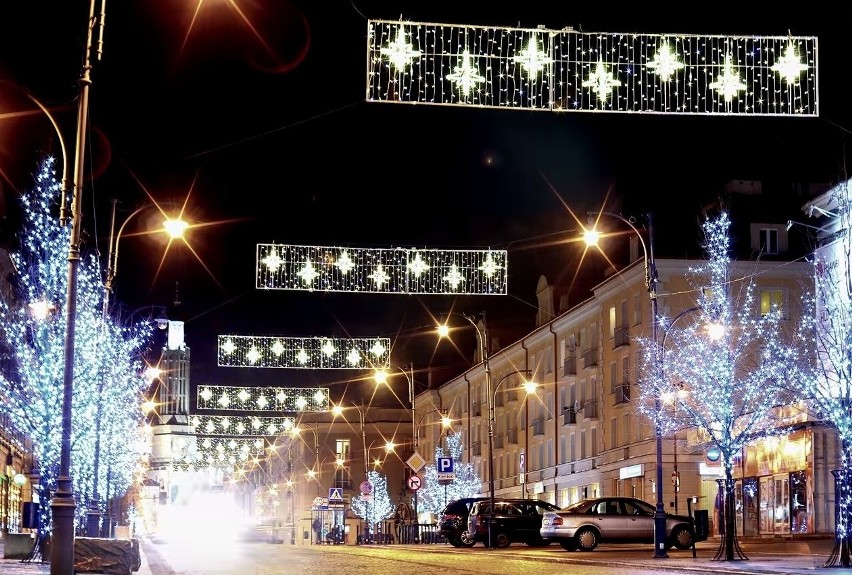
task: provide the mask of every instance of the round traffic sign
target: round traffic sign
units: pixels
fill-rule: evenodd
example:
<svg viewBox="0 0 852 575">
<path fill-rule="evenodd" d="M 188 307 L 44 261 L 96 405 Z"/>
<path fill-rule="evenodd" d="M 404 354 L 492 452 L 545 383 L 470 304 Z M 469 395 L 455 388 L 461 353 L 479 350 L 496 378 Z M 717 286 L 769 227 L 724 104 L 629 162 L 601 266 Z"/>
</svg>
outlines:
<svg viewBox="0 0 852 575">
<path fill-rule="evenodd" d="M 314 506 L 321 506 L 323 503 L 323 498 L 318 496 L 314 498 L 313 503 Z"/>
<path fill-rule="evenodd" d="M 368 481 L 364 480 L 366 481 L 361 482 L 360 487 L 361 493 L 365 495 L 368 495 L 372 493 L 373 487 L 372 483 Z"/>
<path fill-rule="evenodd" d="M 416 491 L 422 486 L 422 482 L 421 478 L 417 475 L 411 475 L 408 479 L 407 483 L 409 490 Z"/>
</svg>

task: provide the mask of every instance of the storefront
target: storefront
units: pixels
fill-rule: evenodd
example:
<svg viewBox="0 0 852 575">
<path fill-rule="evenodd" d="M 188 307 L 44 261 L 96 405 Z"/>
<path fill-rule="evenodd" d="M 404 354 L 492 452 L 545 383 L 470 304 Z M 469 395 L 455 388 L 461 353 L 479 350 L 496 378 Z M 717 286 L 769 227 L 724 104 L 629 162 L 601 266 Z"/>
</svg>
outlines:
<svg viewBox="0 0 852 575">
<path fill-rule="evenodd" d="M 738 535 L 749 536 L 764 536 L 815 533 L 812 519 L 814 512 L 814 471 L 810 456 L 813 452 L 813 431 L 809 429 L 795 432 L 785 437 L 770 437 L 745 448 L 741 457 L 736 459 L 734 469 L 736 506 L 736 527 Z"/>
</svg>

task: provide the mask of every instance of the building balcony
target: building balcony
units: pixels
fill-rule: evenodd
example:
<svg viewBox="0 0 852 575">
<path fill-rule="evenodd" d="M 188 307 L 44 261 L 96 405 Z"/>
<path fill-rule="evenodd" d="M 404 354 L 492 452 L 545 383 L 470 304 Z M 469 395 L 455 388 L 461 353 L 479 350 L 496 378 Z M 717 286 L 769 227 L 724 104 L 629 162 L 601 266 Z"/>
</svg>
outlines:
<svg viewBox="0 0 852 575">
<path fill-rule="evenodd" d="M 618 326 L 614 329 L 613 346 L 613 350 L 618 348 L 629 344 L 629 330 L 628 326 L 624 325 L 622 326 Z"/>
<path fill-rule="evenodd" d="M 614 390 L 615 400 L 615 404 L 621 404 L 630 402 L 631 396 L 631 384 L 622 384 L 616 386 Z"/>
<path fill-rule="evenodd" d="M 598 351 L 596 347 L 593 347 L 583 351 L 582 356 L 584 365 L 584 369 L 585 368 L 593 367 L 598 365 Z"/>
<path fill-rule="evenodd" d="M 573 408 L 565 408 L 562 415 L 563 419 L 563 425 L 576 425 L 576 414 Z"/>
<path fill-rule="evenodd" d="M 493 438 L 494 442 L 494 448 L 497 449 L 503 448 L 504 444 L 504 438 L 503 434 L 495 434 Z"/>
<path fill-rule="evenodd" d="M 545 421 L 543 417 L 537 417 L 532 421 L 533 433 L 534 436 L 539 436 L 544 435 Z"/>
<path fill-rule="evenodd" d="M 563 361 L 563 376 L 569 376 L 577 374 L 577 361 L 575 356 L 571 351 L 570 356 Z"/>
<path fill-rule="evenodd" d="M 474 402 L 471 407 L 471 412 L 473 417 L 481 417 L 482 411 L 482 403 L 480 402 Z"/>
<path fill-rule="evenodd" d="M 589 400 L 583 407 L 583 413 L 584 419 L 597 419 L 597 400 Z"/>
<path fill-rule="evenodd" d="M 482 450 L 482 446 L 480 441 L 476 441 L 471 444 L 471 452 L 473 456 L 481 456 Z"/>
<path fill-rule="evenodd" d="M 518 444 L 518 432 L 516 428 L 511 428 L 506 431 L 507 444 Z"/>
</svg>

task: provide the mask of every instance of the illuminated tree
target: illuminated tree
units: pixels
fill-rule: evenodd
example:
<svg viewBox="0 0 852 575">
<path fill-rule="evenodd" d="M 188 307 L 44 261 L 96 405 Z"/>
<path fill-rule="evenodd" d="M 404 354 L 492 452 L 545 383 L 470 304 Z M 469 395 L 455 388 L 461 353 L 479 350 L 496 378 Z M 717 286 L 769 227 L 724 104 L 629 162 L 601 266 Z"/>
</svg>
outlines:
<svg viewBox="0 0 852 575">
<path fill-rule="evenodd" d="M 9 255 L 16 271 L 12 280 L 0 293 L 0 347 L 5 361 L 0 376 L 0 414 L 7 416 L 14 427 L 30 437 L 41 477 L 38 486 L 40 501 L 39 535 L 44 538 L 50 531 L 49 502 L 56 487 L 61 447 L 66 327 L 68 318 L 64 308 L 68 290 L 68 259 L 71 227 L 60 225 L 57 215 L 60 185 L 56 177 L 53 157 L 41 161 L 32 191 L 22 194 L 23 226 L 18 236 L 19 249 Z M 136 443 L 128 441 L 131 431 L 135 435 L 140 420 L 139 393 L 144 387 L 137 352 L 145 332 L 121 328 L 102 320 L 103 288 L 97 258 L 91 254 L 82 254 L 78 267 L 75 355 L 72 406 L 71 475 L 74 479 L 77 521 L 83 523 L 86 511 L 84 503 L 92 494 L 94 466 L 95 422 L 98 404 L 102 402 L 102 417 L 111 424 L 101 430 L 109 464 L 101 467 L 101 486 L 111 481 L 114 489 L 129 485 L 130 451 L 136 452 Z M 99 382 L 104 382 L 104 393 L 99 395 Z"/>
<path fill-rule="evenodd" d="M 790 345 L 793 334 L 785 331 L 784 310 L 773 302 L 762 309 L 753 266 L 736 266 L 729 257 L 729 219 L 726 212 L 706 220 L 703 226 L 707 259 L 702 265 L 689 270 L 688 277 L 697 295 L 689 321 L 668 325 L 666 350 L 658 348 L 659 342 L 640 340 L 643 353 L 643 376 L 640 382 L 640 407 L 655 423 L 658 419 L 663 434 L 680 429 L 695 428 L 708 446 L 715 446 L 721 452 L 724 470 L 725 508 L 724 559 L 744 559 L 735 536 L 733 465 L 735 458 L 747 444 L 766 437 L 786 432 L 784 417 L 790 413 L 783 407 L 791 404 L 788 382 L 797 370 L 799 358 L 796 346 Z M 664 318 L 655 318 L 665 328 Z"/>
<path fill-rule="evenodd" d="M 830 201 L 839 208 L 834 224 L 841 231 L 833 240 L 818 250 L 814 258 L 814 291 L 805 298 L 805 311 L 802 315 L 800 341 L 813 349 L 814 361 L 802 366 L 804 371 L 800 379 L 803 399 L 811 416 L 836 430 L 840 445 L 838 457 L 839 468 L 835 470 L 835 547 L 826 566 L 852 566 L 852 470 L 852 274 L 849 266 L 852 255 L 852 216 L 849 211 L 850 197 L 848 182 L 837 187 Z"/>
<path fill-rule="evenodd" d="M 462 457 L 464 446 L 461 433 L 454 433 L 446 436 L 445 441 L 445 447 L 440 445 L 436 446 L 433 462 L 424 469 L 423 476 L 423 485 L 418 492 L 418 511 L 439 514 L 447 502 L 462 498 L 477 496 L 482 490 L 482 481 L 477 475 L 472 464 L 463 462 Z M 454 464 L 454 480 L 443 486 L 438 481 L 437 461 L 439 457 L 452 457 Z"/>
<path fill-rule="evenodd" d="M 356 496 L 351 503 L 351 510 L 355 515 L 364 520 L 371 532 L 375 532 L 374 525 L 393 516 L 395 508 L 388 493 L 387 484 L 385 476 L 372 469 L 367 475 L 367 479 L 373 486 L 371 497 L 365 500 L 363 495 Z"/>
</svg>

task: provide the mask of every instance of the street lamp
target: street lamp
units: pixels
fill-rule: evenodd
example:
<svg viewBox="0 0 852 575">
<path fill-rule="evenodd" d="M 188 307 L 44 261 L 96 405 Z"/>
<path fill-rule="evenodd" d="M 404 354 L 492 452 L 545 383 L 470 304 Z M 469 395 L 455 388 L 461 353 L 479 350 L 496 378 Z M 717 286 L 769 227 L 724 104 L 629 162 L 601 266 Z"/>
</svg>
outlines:
<svg viewBox="0 0 852 575">
<path fill-rule="evenodd" d="M 65 310 L 67 315 L 64 339 L 64 353 L 60 458 L 55 490 L 51 499 L 52 521 L 50 553 L 50 575 L 74 575 L 74 519 L 76 506 L 70 469 L 71 463 L 72 409 L 77 301 L 82 215 L 80 194 L 83 184 L 83 174 L 88 122 L 88 104 L 95 30 L 99 31 L 95 56 L 100 59 L 103 45 L 104 11 L 103 4 L 99 14 L 95 13 L 97 0 L 91 0 L 82 70 L 78 83 L 79 89 L 73 186 L 71 192 L 71 225 L 69 243 L 67 297 Z M 59 221 L 65 226 L 68 218 L 64 185 Z"/>
<path fill-rule="evenodd" d="M 658 301 L 656 287 L 658 279 L 653 250 L 653 241 L 652 218 L 650 213 L 646 214 L 646 226 L 648 237 L 647 245 L 635 223 L 634 217 L 629 219 L 619 214 L 611 212 L 599 212 L 596 216 L 607 216 L 615 218 L 623 222 L 631 228 L 636 235 L 643 250 L 645 273 L 645 282 L 651 303 L 653 361 L 656 378 L 661 381 L 662 368 L 658 338 Z M 662 431 L 660 418 L 661 406 L 661 399 L 659 394 L 655 394 L 654 406 L 655 420 L 656 462 L 656 507 L 654 517 L 654 558 L 667 558 L 665 530 L 666 519 L 663 496 L 662 443 Z M 596 246 L 601 234 L 596 228 L 597 219 L 591 227 L 584 229 L 584 240 L 588 246 Z"/>
<path fill-rule="evenodd" d="M 101 516 L 99 496 L 99 472 L 101 444 L 101 430 L 104 378 L 100 378 L 96 389 L 97 408 L 95 423 L 95 435 L 92 496 L 88 506 L 86 529 L 88 537 L 97 537 L 100 533 L 100 522 Z M 106 273 L 102 314 L 103 334 L 107 337 L 106 325 L 109 315 L 109 303 L 117 268 L 119 242 L 126 226 L 134 217 L 149 207 L 154 207 L 154 204 L 145 204 L 134 211 L 123 221 L 116 234 L 115 229 L 117 200 L 113 199 Z M 164 224 L 164 230 L 169 234 L 171 239 L 181 238 L 188 225 L 182 219 L 173 220 L 167 218 Z M 105 523 L 106 536 L 109 536 L 109 526 Z"/>
</svg>

